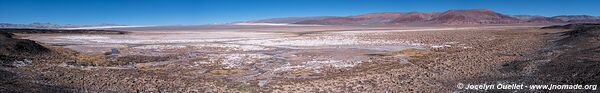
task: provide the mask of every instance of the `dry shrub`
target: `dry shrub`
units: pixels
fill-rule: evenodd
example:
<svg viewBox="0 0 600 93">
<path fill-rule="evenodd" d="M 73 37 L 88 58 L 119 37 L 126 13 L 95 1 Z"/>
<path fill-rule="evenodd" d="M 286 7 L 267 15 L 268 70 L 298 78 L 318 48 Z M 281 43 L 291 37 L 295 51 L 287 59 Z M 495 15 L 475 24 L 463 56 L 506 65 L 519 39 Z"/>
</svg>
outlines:
<svg viewBox="0 0 600 93">
<path fill-rule="evenodd" d="M 423 60 L 423 58 L 417 57 L 409 57 L 408 60 L 410 62 L 417 62 L 418 61 Z"/>
<path fill-rule="evenodd" d="M 105 63 L 107 61 L 104 55 L 94 54 L 96 55 L 90 55 L 80 54 L 76 56 L 77 58 L 76 66 L 77 65 L 90 66 L 94 66 L 99 65 L 96 63 Z"/>
<path fill-rule="evenodd" d="M 417 54 L 420 50 L 418 50 L 414 48 L 409 48 L 411 49 L 406 49 L 399 51 L 392 52 L 392 54 L 397 55 L 413 55 Z"/>
<path fill-rule="evenodd" d="M 411 49 L 400 50 L 402 51 L 397 51 L 386 54 L 388 56 L 402 55 L 406 55 L 409 56 L 407 60 L 410 62 L 414 62 L 419 61 L 425 59 L 427 59 L 425 58 L 429 56 L 427 55 L 431 55 L 431 52 L 429 51 L 416 49 L 414 48 L 409 48 Z"/>
<path fill-rule="evenodd" d="M 210 74 L 221 75 L 225 75 L 236 74 L 245 72 L 243 70 L 231 69 L 216 69 L 218 70 L 213 70 L 209 71 Z"/>
<path fill-rule="evenodd" d="M 119 62 L 136 63 L 143 63 L 154 62 L 167 61 L 172 59 L 176 59 L 176 56 L 152 56 L 136 55 L 129 55 L 127 56 L 118 57 L 115 59 Z"/>
<path fill-rule="evenodd" d="M 390 53 L 384 54 L 387 56 L 404 55 L 413 56 L 419 57 L 422 57 L 430 54 L 430 52 L 428 51 L 416 49 L 414 48 L 409 48 L 411 49 L 406 49 L 398 51 L 395 51 Z"/>
<path fill-rule="evenodd" d="M 373 66 L 388 65 L 395 63 L 393 62 L 385 61 L 387 62 L 366 62 L 362 64 L 365 64 L 367 66 Z"/>
<path fill-rule="evenodd" d="M 147 64 L 141 63 L 143 64 L 135 64 L 135 66 L 136 68 L 145 69 L 151 68 L 153 66 L 151 64 Z"/>
<path fill-rule="evenodd" d="M 81 61 L 91 62 L 100 61 L 104 61 L 105 58 L 104 57 L 106 56 L 102 55 L 96 54 L 94 55 L 78 55 L 78 59 Z"/>
<path fill-rule="evenodd" d="M 256 86 L 255 86 L 248 84 L 243 83 L 239 85 L 238 85 L 237 89 L 241 92 L 250 92 L 257 89 Z"/>
<path fill-rule="evenodd" d="M 430 52 L 424 51 L 426 50 L 421 50 L 413 48 L 408 48 L 410 49 L 399 50 L 401 51 L 396 51 L 389 53 L 386 54 L 386 56 L 404 55 L 413 56 L 423 56 L 429 53 Z"/>
<path fill-rule="evenodd" d="M 295 74 L 304 74 L 312 72 L 313 70 L 309 68 L 305 68 L 303 69 L 298 69 L 292 70 L 288 73 Z"/>
<path fill-rule="evenodd" d="M 77 59 L 78 59 L 77 63 L 78 65 L 91 66 L 110 66 L 115 65 L 114 62 L 109 61 L 106 57 L 105 55 L 99 54 L 94 54 L 90 55 L 80 54 L 81 55 L 77 55 Z"/>
</svg>

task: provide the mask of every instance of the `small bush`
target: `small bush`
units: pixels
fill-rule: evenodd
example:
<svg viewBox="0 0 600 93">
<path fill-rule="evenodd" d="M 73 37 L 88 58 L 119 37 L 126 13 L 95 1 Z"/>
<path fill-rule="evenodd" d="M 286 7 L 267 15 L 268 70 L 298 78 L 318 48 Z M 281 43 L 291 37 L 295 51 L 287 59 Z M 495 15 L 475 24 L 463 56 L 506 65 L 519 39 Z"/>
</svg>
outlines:
<svg viewBox="0 0 600 93">
<path fill-rule="evenodd" d="M 413 56 L 421 57 L 426 55 L 430 53 L 428 51 L 420 50 L 413 48 L 409 48 L 411 49 L 399 50 L 401 51 L 395 51 L 390 53 L 384 54 L 387 56 L 404 55 Z"/>
</svg>

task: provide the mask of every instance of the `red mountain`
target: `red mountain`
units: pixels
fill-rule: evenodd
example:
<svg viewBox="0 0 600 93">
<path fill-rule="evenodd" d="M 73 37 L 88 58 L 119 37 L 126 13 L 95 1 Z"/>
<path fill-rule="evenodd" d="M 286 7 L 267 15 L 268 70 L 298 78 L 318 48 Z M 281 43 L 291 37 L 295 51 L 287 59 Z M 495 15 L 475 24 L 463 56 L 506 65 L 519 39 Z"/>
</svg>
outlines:
<svg viewBox="0 0 600 93">
<path fill-rule="evenodd" d="M 352 24 L 357 21 L 365 20 L 367 18 L 359 18 L 343 17 L 332 17 L 334 18 L 329 18 L 318 20 L 307 20 L 294 23 L 297 24 L 313 24 L 330 25 L 348 25 Z"/>
<path fill-rule="evenodd" d="M 522 21 L 516 18 L 506 15 L 505 15 L 486 9 L 482 10 L 450 10 L 442 13 L 438 16 L 429 21 L 436 23 L 451 24 L 504 24 L 521 23 Z"/>
<path fill-rule="evenodd" d="M 541 16 L 531 16 L 525 15 L 511 16 L 498 13 L 488 9 L 474 9 L 470 10 L 451 10 L 444 12 L 410 12 L 406 13 L 402 12 L 395 12 L 373 13 L 353 16 L 337 17 L 328 17 L 306 18 L 294 18 L 293 21 L 287 21 L 288 23 L 299 24 L 309 24 L 332 25 L 386 25 L 409 24 L 436 24 L 459 25 L 469 25 L 492 24 L 528 24 L 533 23 L 537 24 L 574 23 L 596 23 L 600 22 L 600 17 L 580 15 L 547 17 Z"/>
<path fill-rule="evenodd" d="M 339 17 L 327 18 L 319 20 L 309 20 L 298 22 L 296 23 L 301 24 L 313 24 L 332 25 L 355 25 L 374 24 L 383 24 L 387 23 L 404 15 L 406 15 L 404 13 L 394 12 L 386 12 L 384 13 L 374 13 L 361 15 L 344 17 Z"/>
<path fill-rule="evenodd" d="M 327 18 L 319 20 L 309 20 L 298 22 L 296 23 L 299 24 L 312 24 L 333 25 L 364 25 L 383 24 L 392 24 L 409 23 L 420 22 L 424 22 L 432 18 L 439 13 L 433 12 L 430 13 L 426 12 L 412 12 L 408 13 L 392 12 L 387 12 L 383 13 L 374 13 L 361 15 L 344 17 Z"/>
<path fill-rule="evenodd" d="M 441 13 L 433 12 L 411 12 L 397 18 L 390 22 L 388 23 L 394 24 L 411 23 L 425 22 L 432 19 L 436 16 L 440 14 Z"/>
<path fill-rule="evenodd" d="M 360 24 L 360 25 L 383 24 L 403 24 L 420 23 L 443 24 L 504 24 L 521 23 L 522 21 L 516 18 L 506 15 L 501 14 L 490 10 L 484 9 L 486 10 L 450 10 L 442 13 L 436 12 L 416 12 L 404 13 L 394 12 L 380 13 L 376 13 L 345 17 L 327 18 L 319 20 L 309 20 L 297 22 L 297 24 L 312 24 L 335 25 L 355 25 Z"/>
</svg>

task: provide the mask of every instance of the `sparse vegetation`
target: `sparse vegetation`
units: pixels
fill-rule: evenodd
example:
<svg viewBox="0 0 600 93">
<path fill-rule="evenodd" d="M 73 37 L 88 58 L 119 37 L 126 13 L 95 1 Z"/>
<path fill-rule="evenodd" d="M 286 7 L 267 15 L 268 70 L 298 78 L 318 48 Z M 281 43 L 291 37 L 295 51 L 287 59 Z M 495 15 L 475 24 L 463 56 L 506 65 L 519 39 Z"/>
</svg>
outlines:
<svg viewBox="0 0 600 93">
<path fill-rule="evenodd" d="M 127 56 L 121 56 L 116 58 L 117 61 L 131 63 L 141 63 L 154 62 L 167 61 L 173 59 L 175 59 L 175 56 L 152 56 L 136 55 L 129 55 Z"/>
<path fill-rule="evenodd" d="M 304 74 L 309 73 L 313 71 L 313 69 L 308 68 L 305 68 L 301 69 L 297 69 L 289 71 L 289 73 L 294 74 Z"/>
<path fill-rule="evenodd" d="M 423 59 L 432 53 L 429 51 L 412 48 L 410 48 L 408 49 L 397 51 L 395 51 L 390 53 L 384 54 L 387 56 L 404 55 L 409 56 L 408 59 L 409 62 L 415 62 Z"/>
<path fill-rule="evenodd" d="M 386 56 L 404 55 L 411 56 L 424 56 L 428 54 L 429 54 L 429 52 L 425 50 L 418 49 L 412 48 L 408 48 L 410 49 L 399 50 L 401 51 L 396 51 L 384 54 Z"/>
<path fill-rule="evenodd" d="M 245 72 L 243 70 L 233 69 L 215 69 L 217 70 L 212 70 L 208 72 L 208 73 L 216 75 L 224 75 L 237 74 Z"/>
<path fill-rule="evenodd" d="M 372 66 L 385 65 L 393 64 L 395 62 L 386 61 L 384 62 L 367 62 L 363 63 L 366 64 L 368 66 Z"/>
<path fill-rule="evenodd" d="M 89 66 L 109 66 L 114 64 L 108 60 L 107 60 L 106 56 L 102 54 L 96 54 L 88 55 L 84 54 L 81 54 L 77 55 L 77 57 L 78 60 L 76 64 L 78 65 Z"/>
<path fill-rule="evenodd" d="M 242 92 L 250 92 L 257 89 L 256 88 L 256 87 L 249 84 L 245 84 L 243 83 L 239 85 L 238 85 L 237 89 Z"/>
</svg>

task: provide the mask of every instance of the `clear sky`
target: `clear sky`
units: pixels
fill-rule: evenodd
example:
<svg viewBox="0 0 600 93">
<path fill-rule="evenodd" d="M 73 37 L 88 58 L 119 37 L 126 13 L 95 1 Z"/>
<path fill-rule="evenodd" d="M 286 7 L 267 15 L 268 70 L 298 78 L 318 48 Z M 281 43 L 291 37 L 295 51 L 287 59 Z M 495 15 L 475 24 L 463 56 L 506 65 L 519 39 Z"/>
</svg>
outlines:
<svg viewBox="0 0 600 93">
<path fill-rule="evenodd" d="M 430 12 L 441 12 L 452 9 L 491 9 L 501 13 L 514 15 L 519 14 L 551 16 L 560 15 L 580 15 L 582 14 L 600 16 L 600 0 L 0 0 L 0 23 L 18 23 L 47 22 L 61 24 L 93 24 L 110 23 L 132 25 L 179 25 L 202 24 L 221 23 L 269 18 L 284 17 L 313 16 L 344 16 L 378 12 L 409 12 L 413 11 Z"/>
</svg>

